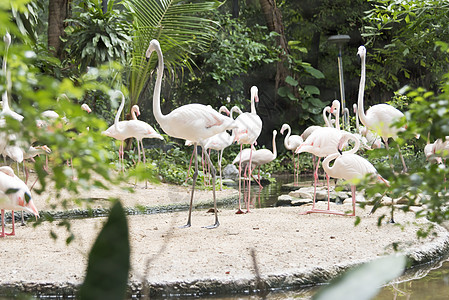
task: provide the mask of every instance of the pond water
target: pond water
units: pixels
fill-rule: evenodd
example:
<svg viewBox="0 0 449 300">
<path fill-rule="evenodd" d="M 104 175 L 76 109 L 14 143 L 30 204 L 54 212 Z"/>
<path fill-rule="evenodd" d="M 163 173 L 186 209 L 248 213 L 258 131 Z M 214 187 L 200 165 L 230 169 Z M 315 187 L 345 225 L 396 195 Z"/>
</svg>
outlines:
<svg viewBox="0 0 449 300">
<path fill-rule="evenodd" d="M 449 299 L 449 259 L 446 257 L 437 262 L 414 268 L 408 271 L 394 282 L 382 288 L 378 295 L 372 299 L 379 300 L 388 300 L 393 299 L 398 300 L 402 299 L 413 300 L 430 299 L 434 300 Z M 293 181 L 293 175 L 276 175 L 276 182 L 266 185 L 260 190 L 258 185 L 251 185 L 251 197 L 254 207 L 275 207 L 279 195 L 289 193 L 284 185 Z M 201 297 L 201 299 L 227 300 L 246 299 L 303 299 L 310 299 L 320 287 L 309 287 L 300 290 L 272 291 L 267 295 L 263 296 L 253 295 L 236 295 L 225 297 Z M 312 177 L 303 177 L 299 179 L 301 185 L 308 185 L 312 184 Z"/>
</svg>

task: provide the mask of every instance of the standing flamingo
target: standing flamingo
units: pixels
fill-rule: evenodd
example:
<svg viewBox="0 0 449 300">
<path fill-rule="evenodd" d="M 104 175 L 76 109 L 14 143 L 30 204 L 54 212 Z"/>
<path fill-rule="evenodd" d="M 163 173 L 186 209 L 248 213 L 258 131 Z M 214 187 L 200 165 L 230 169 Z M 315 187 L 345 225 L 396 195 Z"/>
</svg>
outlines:
<svg viewBox="0 0 449 300">
<path fill-rule="evenodd" d="M 225 113 L 233 119 L 232 115 L 234 111 L 241 113 L 241 109 L 236 106 L 235 106 L 229 111 L 225 106 L 221 106 L 219 109 L 219 113 Z M 189 178 L 189 177 L 191 166 L 192 161 L 194 156 L 195 150 L 193 150 L 192 153 L 189 163 L 186 179 L 184 183 L 186 183 Z M 203 175 L 205 170 L 204 165 L 204 154 L 202 153 L 202 165 Z M 193 145 L 193 142 L 186 140 L 185 145 L 185 146 L 189 146 Z M 222 190 L 221 175 L 221 168 L 220 171 L 220 190 Z M 205 177 L 204 179 L 204 183 L 206 186 Z M 207 143 L 206 141 L 205 144 Z"/>
<path fill-rule="evenodd" d="M 258 94 L 258 90 L 256 86 L 252 86 L 250 92 L 251 90 L 251 111 L 240 114 L 235 120 L 238 126 L 236 130 L 235 137 L 236 141 L 240 144 L 240 153 L 242 153 L 243 148 L 243 144 L 249 144 L 251 149 L 254 149 L 254 145 L 261 132 L 262 128 L 262 120 L 257 114 L 255 106 L 255 102 L 259 102 Z M 241 175 L 242 167 L 240 161 L 239 166 L 239 210 L 235 213 L 240 214 L 244 212 L 241 209 Z M 248 186 L 250 186 L 252 171 L 251 165 L 252 161 L 252 151 L 250 151 L 249 166 Z M 250 197 L 250 190 L 248 190 L 248 201 Z"/>
<path fill-rule="evenodd" d="M 209 155 L 204 149 L 204 141 L 208 138 L 223 131 L 234 129 L 237 125 L 234 120 L 221 114 L 210 107 L 200 104 L 190 104 L 184 105 L 175 109 L 168 114 L 163 116 L 160 105 L 160 96 L 162 79 L 164 67 L 163 55 L 158 40 L 151 40 L 148 48 L 146 52 L 146 58 L 149 59 L 154 51 L 156 52 L 158 59 L 157 76 L 153 96 L 153 113 L 157 121 L 165 133 L 173 137 L 188 140 L 194 142 L 195 158 L 195 170 L 193 177 L 192 189 L 187 223 L 184 227 L 191 227 L 191 216 L 196 179 L 198 175 L 197 144 L 201 145 L 207 161 L 211 166 L 212 181 L 215 221 L 213 225 L 205 227 L 209 229 L 215 228 L 219 226 L 218 214 L 215 189 L 215 176 L 216 172 L 211 162 Z"/>
<path fill-rule="evenodd" d="M 122 100 L 119 109 L 116 114 L 114 124 L 106 130 L 102 132 L 103 134 L 114 138 L 122 142 L 119 149 L 119 162 L 120 160 L 123 172 L 124 168 L 124 150 L 123 148 L 124 140 L 133 137 L 137 139 L 142 145 L 142 138 L 156 138 L 163 139 L 161 135 L 156 132 L 150 125 L 142 121 L 135 119 L 137 120 L 118 121 L 124 107 L 125 101 L 125 96 L 121 91 L 117 91 L 113 94 L 121 96 Z M 139 149 L 139 158 L 140 160 L 140 146 Z M 144 155 L 144 162 L 146 161 L 145 154 Z"/>
<path fill-rule="evenodd" d="M 318 171 L 320 159 L 336 152 L 338 143 L 344 131 L 335 128 L 323 127 L 315 130 L 310 135 L 295 151 L 297 153 L 307 152 L 312 154 L 318 157 L 318 161 L 314 173 L 314 194 L 312 210 L 305 212 L 310 213 L 316 212 L 315 208 L 316 194 L 316 189 L 318 178 Z M 328 186 L 328 212 L 330 205 L 330 198 L 329 183 Z M 328 179 L 327 173 L 326 175 L 327 179 Z"/>
<path fill-rule="evenodd" d="M 34 214 L 37 218 L 39 216 L 38 211 L 33 202 L 30 191 L 24 182 L 17 177 L 14 172 L 9 166 L 4 166 L 0 168 L 0 204 L 1 214 L 2 230 L 0 237 L 4 237 L 10 235 L 15 235 L 15 225 L 14 210 L 27 210 Z M 12 233 L 5 233 L 4 226 L 4 209 L 12 210 Z"/>
<path fill-rule="evenodd" d="M 335 128 L 340 130 L 340 125 L 339 121 L 340 117 L 340 109 L 341 105 L 339 101 L 337 100 L 333 100 L 332 105 L 330 111 L 330 113 L 335 115 Z"/>
<path fill-rule="evenodd" d="M 397 133 L 404 129 L 395 127 L 393 124 L 399 121 L 404 115 L 402 112 L 390 105 L 386 104 L 378 104 L 371 107 L 365 113 L 364 108 L 364 93 L 366 77 L 366 49 L 364 46 L 360 46 L 357 53 L 361 59 L 361 75 L 358 98 L 358 111 L 360 120 L 368 129 L 373 131 L 378 134 L 383 140 L 387 151 L 389 150 L 388 141 L 390 137 L 394 139 L 397 137 Z M 403 172 L 407 173 L 407 168 L 398 144 L 399 153 L 403 166 Z M 390 164 L 393 169 L 391 161 L 391 156 L 390 159 Z"/>
<path fill-rule="evenodd" d="M 372 149 L 381 148 L 382 146 L 382 142 L 380 137 L 376 134 L 370 130 L 369 130 L 364 126 L 360 126 L 359 121 L 359 116 L 357 106 L 357 104 L 353 104 L 354 114 L 355 112 L 356 124 L 356 137 L 358 133 L 359 134 L 361 139 L 362 144 L 361 145 L 365 148 Z"/>
<path fill-rule="evenodd" d="M 145 122 L 138 120 L 136 116 L 140 115 L 140 110 L 138 106 L 134 105 L 131 111 L 132 116 L 132 120 L 127 121 L 127 123 L 124 123 L 129 131 L 130 131 L 132 135 L 137 141 L 139 161 L 140 163 L 141 150 L 140 152 L 139 143 L 142 150 L 144 165 L 146 162 L 145 150 L 143 144 L 143 138 L 155 138 L 163 140 L 162 136 L 154 130 L 152 126 Z M 119 127 L 120 129 L 120 124 Z"/>
<path fill-rule="evenodd" d="M 295 160 L 296 153 L 294 152 L 303 142 L 303 140 L 301 136 L 297 135 L 291 135 L 291 129 L 290 125 L 286 124 L 283 124 L 280 131 L 281 134 L 284 134 L 284 131 L 287 130 L 287 133 L 284 139 L 284 147 L 288 150 L 293 151 L 294 176 L 294 185 L 297 186 L 299 182 L 299 153 L 298 155 L 297 164 Z"/>
<path fill-rule="evenodd" d="M 267 149 L 263 149 L 255 150 L 248 148 L 244 149 L 241 156 L 238 154 L 233 161 L 233 164 L 239 162 L 239 164 L 244 165 L 245 170 L 244 177 L 246 177 L 247 170 L 248 172 L 249 176 L 253 177 L 258 184 L 261 190 L 263 187 L 260 181 L 260 166 L 269 163 L 274 160 L 277 156 L 276 139 L 277 132 L 275 129 L 273 132 L 273 138 L 272 142 L 273 152 Z M 256 179 L 252 173 L 258 166 L 258 176 Z M 247 212 L 249 212 L 250 200 L 249 196 L 246 201 L 247 201 Z M 252 170 L 249 170 L 249 162 L 250 158 L 252 161 Z M 247 187 L 249 191 L 251 188 L 250 181 L 248 181 L 248 185 Z"/>
<path fill-rule="evenodd" d="M 351 184 L 352 200 L 353 212 L 348 216 L 355 216 L 355 207 L 356 201 L 355 192 L 356 190 L 355 181 L 361 179 L 369 174 L 375 175 L 379 181 L 385 182 L 388 186 L 388 181 L 383 178 L 377 171 L 375 167 L 366 159 L 356 154 L 360 146 L 360 140 L 352 133 L 345 132 L 342 135 L 337 147 L 339 152 L 336 152 L 327 156 L 323 161 L 323 168 L 328 176 L 327 175 L 328 185 L 329 183 L 329 177 L 347 180 Z M 350 138 L 355 142 L 355 146 L 350 151 L 341 152 L 343 146 Z M 328 210 L 316 210 L 312 212 L 319 212 L 341 215 L 345 215 L 344 213 L 336 211 L 330 211 L 328 207 Z M 331 168 L 330 162 L 335 159 L 333 166 Z"/>
<path fill-rule="evenodd" d="M 210 149 L 218 151 L 219 179 L 220 177 L 220 192 L 222 189 L 222 161 L 223 153 L 224 149 L 231 145 L 234 141 L 235 137 L 235 130 L 230 135 L 225 131 L 209 138 L 205 142 L 204 148 L 207 152 L 207 149 Z M 232 113 L 235 112 L 242 113 L 240 109 L 236 106 L 231 108 L 230 116 L 232 120 Z"/>
</svg>

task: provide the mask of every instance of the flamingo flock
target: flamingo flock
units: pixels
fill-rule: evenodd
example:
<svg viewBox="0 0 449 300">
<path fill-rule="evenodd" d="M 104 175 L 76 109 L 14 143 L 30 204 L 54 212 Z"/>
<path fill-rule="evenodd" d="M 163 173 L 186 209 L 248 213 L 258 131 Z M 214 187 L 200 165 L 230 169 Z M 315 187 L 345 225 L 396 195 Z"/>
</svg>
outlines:
<svg viewBox="0 0 449 300">
<path fill-rule="evenodd" d="M 326 126 L 309 126 L 301 135 L 292 133 L 291 125 L 284 123 L 279 131 L 284 136 L 284 147 L 293 153 L 294 186 L 299 184 L 300 165 L 299 158 L 300 153 L 311 153 L 313 158 L 314 192 L 312 208 L 303 214 L 320 213 L 355 216 L 356 212 L 355 183 L 367 175 L 388 185 L 388 181 L 381 176 L 370 162 L 356 153 L 361 146 L 365 149 L 381 147 L 381 138 L 388 151 L 388 138 L 395 138 L 402 129 L 393 126 L 404 114 L 388 104 L 374 105 L 365 112 L 363 100 L 366 74 L 365 65 L 366 50 L 364 46 L 360 46 L 357 54 L 362 58 L 362 66 L 358 100 L 354 107 L 356 115 L 356 131 L 353 133 L 340 129 L 339 117 L 341 109 L 339 100 L 332 101 L 331 106 L 323 108 L 323 119 Z M 145 55 L 148 60 L 155 52 L 158 60 L 155 85 L 153 93 L 153 114 L 158 124 L 165 134 L 171 137 L 185 140 L 194 146 L 190 164 L 194 161 L 188 216 L 184 228 L 192 226 L 192 213 L 198 169 L 197 148 L 200 146 L 212 178 L 212 192 L 214 207 L 214 222 L 204 228 L 212 229 L 220 226 L 216 197 L 216 170 L 210 158 L 210 150 L 218 150 L 219 188 L 222 189 L 221 166 L 224 149 L 235 143 L 241 147 L 232 164 L 238 164 L 239 176 L 239 193 L 237 214 L 250 213 L 250 186 L 253 178 L 262 189 L 260 178 L 260 166 L 271 162 L 277 158 L 276 136 L 278 130 L 273 130 L 272 151 L 267 149 L 257 149 L 257 140 L 263 130 L 263 122 L 256 110 L 256 104 L 259 100 L 258 88 L 254 85 L 250 90 L 250 112 L 243 112 L 236 105 L 230 111 L 224 106 L 218 112 L 210 106 L 195 103 L 183 105 L 165 114 L 161 110 L 160 97 L 164 66 L 163 54 L 158 40 L 151 40 Z M 142 142 L 143 138 L 164 139 L 152 126 L 136 118 L 140 115 L 140 108 L 136 105 L 131 108 L 131 120 L 123 121 L 119 120 L 125 106 L 125 95 L 120 91 L 116 91 L 111 94 L 111 98 L 122 98 L 112 126 L 101 133 L 121 142 L 118 153 L 120 169 L 124 173 L 124 141 L 129 138 L 137 139 L 138 161 L 146 163 L 145 149 Z M 2 216 L 2 230 L 0 237 L 15 234 L 13 216 L 12 233 L 4 233 L 4 210 L 26 210 L 38 217 L 39 213 L 33 202 L 30 189 L 26 185 L 28 174 L 24 183 L 14 172 L 12 168 L 4 166 L 0 168 L 0 205 Z M 350 183 L 352 195 L 352 213 L 348 214 L 330 209 L 329 178 L 340 178 Z M 0 148 L 1 153 L 18 162 L 29 159 L 38 154 L 50 154 L 51 150 L 46 146 L 28 146 L 24 152 L 23 146 L 9 142 L 18 138 L 13 135 L 6 136 L 2 133 Z M 321 159 L 328 186 L 328 202 L 327 209 L 319 209 L 315 208 L 318 173 Z M 6 90 L 2 96 L 3 108 L 0 114 L 0 126 L 6 126 L 5 118 L 12 118 L 21 123 L 23 117 L 11 110 L 8 101 L 8 94 Z M 449 149 L 448 141 L 438 141 L 425 147 L 429 158 Z M 53 111 L 45 111 L 37 122 L 37 127 L 47 127 L 60 116 Z M 350 150 L 342 152 L 351 140 L 356 145 Z M 11 39 L 8 34 L 5 38 L 5 44 L 9 47 Z M 3 61 L 3 72 L 7 74 L 6 57 Z M 404 172 L 408 171 L 400 151 Z M 242 194 L 242 185 L 247 187 L 247 195 Z M 84 104 L 82 108 L 90 113 L 90 108 Z M 257 179 L 253 174 L 256 168 L 259 168 Z M 242 200 L 246 205 L 246 211 L 242 210 Z M 235 112 L 239 114 L 234 120 L 233 116 Z M 359 126 L 359 118 L 364 127 Z M 350 114 L 346 108 L 345 113 Z"/>
</svg>

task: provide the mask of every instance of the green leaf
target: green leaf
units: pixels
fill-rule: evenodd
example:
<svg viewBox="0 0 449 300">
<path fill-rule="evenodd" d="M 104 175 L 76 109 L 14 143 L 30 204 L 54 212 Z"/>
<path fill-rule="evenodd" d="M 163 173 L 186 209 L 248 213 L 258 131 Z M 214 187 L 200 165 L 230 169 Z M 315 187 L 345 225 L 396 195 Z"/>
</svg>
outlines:
<svg viewBox="0 0 449 300">
<path fill-rule="evenodd" d="M 318 108 L 321 108 L 325 106 L 325 103 L 320 100 L 319 98 L 310 98 L 309 101 L 312 105 Z"/>
<path fill-rule="evenodd" d="M 406 257 L 401 255 L 391 255 L 356 267 L 348 271 L 325 287 L 321 289 L 314 295 L 313 300 L 331 300 L 335 299 L 356 300 L 372 299 L 378 292 L 381 286 L 401 275 L 405 269 L 406 261 Z"/>
<path fill-rule="evenodd" d="M 290 92 L 289 88 L 287 87 L 280 87 L 278 90 L 278 95 L 282 97 L 287 97 Z"/>
<path fill-rule="evenodd" d="M 308 94 L 313 95 L 320 95 L 320 90 L 315 86 L 310 85 L 306 85 L 304 88 L 304 89 Z"/>
<path fill-rule="evenodd" d="M 311 75 L 317 79 L 321 79 L 325 78 L 324 74 L 320 71 L 309 65 L 303 65 L 303 67 L 307 73 L 308 72 Z"/>
<path fill-rule="evenodd" d="M 115 299 L 120 300 L 125 299 L 129 269 L 130 269 L 130 250 L 128 228 L 126 216 L 121 204 L 118 200 L 112 208 L 108 219 L 96 240 L 89 255 L 86 277 L 79 291 L 79 299 Z"/>
<path fill-rule="evenodd" d="M 298 85 L 298 81 L 293 78 L 294 77 L 288 76 L 287 77 L 285 80 L 286 83 L 292 86 L 296 87 Z"/>
</svg>

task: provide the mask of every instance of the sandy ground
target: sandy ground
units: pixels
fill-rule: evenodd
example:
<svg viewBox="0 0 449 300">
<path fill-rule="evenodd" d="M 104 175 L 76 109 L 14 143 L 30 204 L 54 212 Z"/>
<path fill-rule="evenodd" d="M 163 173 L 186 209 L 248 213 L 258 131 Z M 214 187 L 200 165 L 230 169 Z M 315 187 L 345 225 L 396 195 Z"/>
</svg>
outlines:
<svg viewBox="0 0 449 300">
<path fill-rule="evenodd" d="M 377 227 L 377 220 L 383 209 L 378 210 L 375 215 L 368 215 L 369 210 L 358 208 L 356 213 L 361 219 L 359 226 L 354 226 L 354 218 L 320 214 L 302 215 L 310 206 L 305 205 L 298 207 L 285 207 L 253 209 L 251 213 L 240 215 L 235 214 L 236 209 L 219 209 L 220 227 L 210 230 L 201 227 L 213 224 L 213 214 L 204 209 L 195 209 L 192 216 L 192 228 L 179 229 L 187 220 L 187 211 L 160 214 L 128 216 L 132 252 L 130 282 L 139 290 L 148 283 L 154 291 L 159 289 L 159 294 L 172 291 L 203 292 L 208 290 L 207 282 L 216 290 L 218 285 L 234 291 L 246 289 L 253 284 L 256 277 L 255 265 L 258 269 L 260 277 L 270 286 L 308 284 L 325 281 L 349 265 L 367 261 L 393 252 L 392 243 L 399 243 L 399 249 L 411 255 L 418 262 L 423 262 L 441 254 L 449 243 L 448 232 L 440 226 L 436 228 L 436 235 L 423 239 L 418 239 L 415 232 L 426 223 L 423 219 L 416 221 L 412 213 L 396 213 L 396 224 L 383 224 Z M 82 282 L 87 263 L 87 255 L 106 218 L 71 219 L 71 226 L 76 238 L 71 244 L 65 245 L 66 230 L 55 222 L 44 222 L 35 228 L 31 225 L 16 227 L 16 236 L 1 239 L 2 275 L 0 279 L 0 287 L 20 286 L 25 290 L 45 292 L 45 288 L 52 289 L 59 286 L 76 285 Z M 161 184 L 144 189 L 141 184 L 131 193 L 114 186 L 110 191 L 95 190 L 83 192 L 81 198 L 94 198 L 93 207 L 110 205 L 105 199 L 109 196 L 119 197 L 124 206 L 132 207 L 136 205 L 155 206 L 170 203 L 188 203 L 191 189 L 185 187 Z M 54 204 L 66 199 L 71 207 L 76 207 L 76 202 L 71 195 L 63 194 L 59 200 L 48 194 L 34 198 L 36 205 L 40 210 L 51 210 Z M 211 202 L 212 191 L 197 191 L 194 202 Z M 234 188 L 216 193 L 219 199 L 238 195 Z M 50 231 L 59 235 L 57 240 L 50 238 Z M 351 206 L 340 206 L 335 209 L 350 210 Z"/>
</svg>

